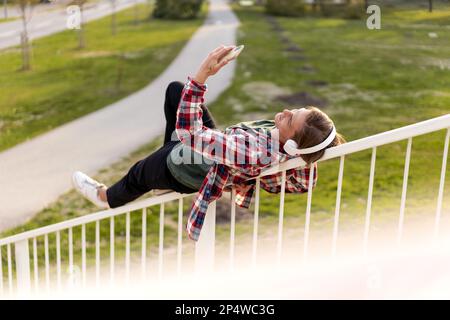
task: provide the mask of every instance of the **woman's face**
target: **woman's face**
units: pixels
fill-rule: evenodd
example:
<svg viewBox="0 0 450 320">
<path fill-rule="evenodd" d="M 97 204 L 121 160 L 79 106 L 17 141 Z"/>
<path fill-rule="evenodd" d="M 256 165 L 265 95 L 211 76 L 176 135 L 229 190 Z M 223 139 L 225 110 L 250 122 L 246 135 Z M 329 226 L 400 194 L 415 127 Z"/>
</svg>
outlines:
<svg viewBox="0 0 450 320">
<path fill-rule="evenodd" d="M 282 112 L 276 114 L 274 119 L 276 128 L 279 130 L 279 138 L 280 142 L 284 143 L 288 140 L 294 137 L 295 133 L 303 126 L 306 116 L 311 110 L 304 108 L 299 109 L 292 109 L 290 110 L 286 109 Z"/>
</svg>

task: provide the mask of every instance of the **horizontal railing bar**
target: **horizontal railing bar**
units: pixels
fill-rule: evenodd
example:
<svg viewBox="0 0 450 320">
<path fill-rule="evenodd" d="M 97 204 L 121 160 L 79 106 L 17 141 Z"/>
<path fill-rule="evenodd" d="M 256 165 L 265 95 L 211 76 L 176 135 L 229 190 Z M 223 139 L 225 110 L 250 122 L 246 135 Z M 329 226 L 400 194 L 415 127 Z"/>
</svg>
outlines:
<svg viewBox="0 0 450 320">
<path fill-rule="evenodd" d="M 417 136 L 448 128 L 450 127 L 450 114 L 449 114 L 399 128 L 384 132 L 356 140 L 334 147 L 326 149 L 323 157 L 316 162 L 320 162 L 357 152 L 366 150 L 383 145 L 400 141 Z M 274 174 L 283 171 L 304 166 L 304 162 L 299 158 L 295 158 L 271 167 L 263 172 L 259 177 Z"/>
<path fill-rule="evenodd" d="M 115 216 L 125 214 L 130 211 L 139 210 L 143 208 L 152 206 L 190 196 L 190 194 L 182 194 L 171 192 L 163 195 L 149 198 L 124 206 L 118 208 L 105 210 L 69 220 L 55 224 L 17 234 L 0 240 L 0 246 L 31 238 L 36 237 L 70 228 L 76 227 L 85 224 L 94 222 Z"/>
</svg>

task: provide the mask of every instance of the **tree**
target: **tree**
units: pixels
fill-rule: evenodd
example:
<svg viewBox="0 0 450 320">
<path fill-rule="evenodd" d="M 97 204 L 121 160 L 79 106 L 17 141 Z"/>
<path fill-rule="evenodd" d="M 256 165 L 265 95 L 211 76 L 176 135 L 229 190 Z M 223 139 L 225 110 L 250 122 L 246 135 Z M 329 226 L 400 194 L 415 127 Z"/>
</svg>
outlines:
<svg viewBox="0 0 450 320">
<path fill-rule="evenodd" d="M 200 11 L 202 6 L 203 0 L 185 0 L 181 1 L 177 0 L 157 0 L 155 8 L 152 14 L 154 18 L 171 19 L 193 19 L 197 17 Z"/>
<path fill-rule="evenodd" d="M 273 15 L 284 16 L 291 16 L 295 17 L 304 15 L 306 10 L 305 6 L 305 2 L 302 0 L 267 0 L 266 3 L 265 8 L 268 13 Z"/>
<path fill-rule="evenodd" d="M 429 0 L 429 12 L 432 12 L 433 10 L 433 0 Z"/>
<path fill-rule="evenodd" d="M 312 3 L 312 8 L 313 12 L 317 12 L 317 8 L 318 0 L 312 0 L 311 5 Z"/>
<path fill-rule="evenodd" d="M 31 51 L 28 33 L 28 24 L 32 16 L 33 6 L 39 2 L 39 0 L 18 0 L 19 9 L 20 9 L 23 26 L 23 30 L 20 36 L 21 37 L 22 59 L 22 71 L 26 71 L 31 69 Z"/>
<path fill-rule="evenodd" d="M 111 31 L 112 35 L 115 35 L 117 31 L 116 6 L 116 0 L 110 0 L 111 8 L 112 12 L 111 17 Z"/>
<path fill-rule="evenodd" d="M 74 0 L 74 4 L 78 6 L 80 11 L 80 27 L 78 30 L 78 49 L 82 49 L 86 47 L 84 32 L 84 22 L 83 18 L 84 8 L 84 4 L 88 1 L 86 0 Z"/>
</svg>

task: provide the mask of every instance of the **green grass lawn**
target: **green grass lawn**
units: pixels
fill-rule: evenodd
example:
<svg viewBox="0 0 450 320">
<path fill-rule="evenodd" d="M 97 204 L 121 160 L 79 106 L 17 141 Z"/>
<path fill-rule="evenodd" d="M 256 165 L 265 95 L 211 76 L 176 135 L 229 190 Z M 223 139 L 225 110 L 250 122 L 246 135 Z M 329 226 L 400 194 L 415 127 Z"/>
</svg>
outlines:
<svg viewBox="0 0 450 320">
<path fill-rule="evenodd" d="M 77 50 L 77 35 L 75 31 L 69 30 L 33 41 L 32 70 L 27 72 L 21 72 L 21 54 L 19 48 L 11 48 L 0 51 L 0 151 L 96 110 L 104 107 L 142 88 L 161 73 L 177 55 L 198 27 L 202 24 L 206 11 L 206 5 L 203 11 L 202 18 L 189 21 L 162 21 L 148 18 L 152 8 L 147 5 L 139 5 L 141 22 L 134 24 L 134 7 L 117 13 L 118 34 L 112 37 L 110 29 L 111 18 L 107 17 L 85 25 L 86 49 Z"/>
<path fill-rule="evenodd" d="M 450 111 L 450 35 L 441 21 L 450 21 L 450 8 L 442 9 L 432 14 L 408 7 L 403 9 L 393 8 L 383 8 L 382 31 L 370 31 L 366 29 L 364 20 L 353 20 L 310 18 L 276 18 L 281 30 L 275 31 L 264 15 L 261 8 L 237 9 L 238 16 L 244 22 L 239 33 L 239 42 L 246 45 L 246 50 L 239 58 L 237 75 L 232 85 L 213 106 L 214 115 L 225 123 L 234 123 L 243 118 L 249 119 L 269 117 L 288 105 L 276 99 L 266 101 L 267 91 L 255 97 L 252 84 L 264 84 L 263 88 L 272 89 L 275 93 L 283 89 L 295 93 L 304 92 L 317 99 L 328 101 L 323 109 L 334 121 L 339 131 L 350 141 L 445 114 Z M 413 215 L 433 215 L 436 204 L 444 144 L 445 130 L 413 139 L 406 209 L 406 221 Z M 406 141 L 378 148 L 372 205 L 373 225 L 375 229 L 389 222 L 397 222 L 401 195 Z M 368 191 L 371 150 L 347 156 L 345 163 L 341 207 L 341 218 L 348 221 L 355 230 L 363 225 Z M 332 160 L 319 164 L 319 181 L 313 196 L 311 224 L 325 228 L 331 227 L 335 204 L 339 161 Z M 304 224 L 306 196 L 286 195 L 285 216 L 293 218 L 300 225 Z M 264 195 L 261 204 L 261 214 L 267 216 L 277 216 L 279 199 L 278 195 Z M 443 209 L 448 208 L 450 189 L 445 189 Z M 301 49 L 296 53 L 285 50 L 291 45 Z M 446 182 L 447 187 L 450 179 L 447 165 Z M 439 38 L 432 38 L 428 35 L 434 31 Z"/>
<path fill-rule="evenodd" d="M 430 16 L 417 9 L 405 9 L 401 12 L 387 7 L 383 15 L 383 29 L 379 31 L 366 30 L 365 21 L 316 18 L 275 18 L 282 29 L 276 32 L 260 7 L 244 8 L 233 6 L 242 23 L 238 33 L 238 43 L 247 45 L 239 58 L 235 78 L 231 86 L 209 107 L 222 127 L 247 119 L 270 118 L 287 105 L 276 99 L 274 94 L 282 92 L 303 92 L 326 103 L 323 109 L 333 119 L 338 130 L 350 141 L 445 114 L 450 110 L 450 72 L 437 62 L 448 63 L 450 36 L 442 24 L 442 19 L 450 17 L 450 9 L 442 9 L 434 16 Z M 406 221 L 433 216 L 436 205 L 445 131 L 413 138 L 406 210 Z M 406 141 L 378 148 L 372 206 L 372 232 L 385 232 L 384 225 L 397 222 L 401 195 Z M 346 156 L 341 206 L 341 218 L 343 229 L 362 235 L 367 198 L 371 152 L 367 151 Z M 337 159 L 319 163 L 319 179 L 312 198 L 311 229 L 330 233 L 332 229 L 339 163 Z M 40 213 L 27 224 L 4 233 L 3 236 L 34 228 L 96 211 L 92 205 L 71 191 Z M 118 180 L 133 163 L 144 157 L 162 142 L 158 139 L 98 174 L 97 178 L 108 185 Z M 300 239 L 305 222 L 306 195 L 286 195 L 285 216 L 286 231 L 297 228 Z M 261 234 L 273 235 L 277 228 L 279 196 L 263 192 L 261 198 Z M 169 248 L 176 243 L 176 203 L 166 206 L 165 245 Z M 154 251 L 158 243 L 158 206 L 150 209 L 148 239 Z M 132 214 L 132 245 L 139 255 L 141 212 Z M 252 228 L 251 215 L 237 223 L 237 237 L 244 237 Z M 109 233 L 108 220 L 102 226 L 102 256 L 107 258 Z M 227 243 L 229 235 L 229 224 L 223 223 L 217 227 L 218 242 Z M 283 37 L 290 39 L 289 46 L 296 45 L 302 49 L 298 52 L 287 52 Z M 115 237 L 124 239 L 124 223 L 119 220 Z M 449 210 L 449 188 L 445 188 L 443 209 Z M 94 233 L 94 224 L 87 228 L 92 241 Z M 447 168 L 445 186 L 449 185 L 450 175 Z M 184 240 L 187 250 L 192 249 L 192 243 Z M 429 32 L 437 33 L 439 38 L 429 38 Z M 185 215 L 191 203 L 185 201 Z M 66 242 L 63 257 L 67 262 Z"/>
<path fill-rule="evenodd" d="M 15 17 L 11 18 L 8 18 L 0 17 L 0 23 L 13 21 L 14 20 L 19 19 Z M 2 10 L 1 8 L 0 10 Z"/>
</svg>

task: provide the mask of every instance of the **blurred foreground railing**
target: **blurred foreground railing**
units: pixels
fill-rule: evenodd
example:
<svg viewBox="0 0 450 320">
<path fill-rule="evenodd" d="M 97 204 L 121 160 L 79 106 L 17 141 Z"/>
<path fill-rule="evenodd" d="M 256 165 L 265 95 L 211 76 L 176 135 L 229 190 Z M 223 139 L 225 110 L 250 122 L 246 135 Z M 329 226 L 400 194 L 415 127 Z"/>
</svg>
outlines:
<svg viewBox="0 0 450 320">
<path fill-rule="evenodd" d="M 0 240 L 0 294 L 22 293 L 37 292 L 41 291 L 39 277 L 39 259 L 45 259 L 45 290 L 50 291 L 51 278 L 56 279 L 57 289 L 63 289 L 63 278 L 61 270 L 61 235 L 67 232 L 68 250 L 69 278 L 74 272 L 74 250 L 73 229 L 81 226 L 81 283 L 83 287 L 93 285 L 87 282 L 87 268 L 86 249 L 89 244 L 95 246 L 95 284 L 100 285 L 101 272 L 100 237 L 100 221 L 109 220 L 109 266 L 110 282 L 114 283 L 116 273 L 115 240 L 115 217 L 125 215 L 125 280 L 130 281 L 130 218 L 130 213 L 137 210 L 142 212 L 141 270 L 139 277 L 145 278 L 148 271 L 147 260 L 147 209 L 159 205 L 159 218 L 158 277 L 163 274 L 164 229 L 165 203 L 178 201 L 177 274 L 181 274 L 182 248 L 182 240 L 184 231 L 183 218 L 183 199 L 189 196 L 172 192 L 163 195 L 150 198 L 118 208 L 102 211 L 12 236 Z M 336 246 L 339 230 L 339 219 L 344 163 L 345 155 L 370 149 L 372 150 L 363 243 L 363 250 L 366 255 L 371 218 L 371 208 L 377 147 L 407 139 L 407 143 L 397 237 L 398 242 L 402 237 L 410 158 L 413 137 L 446 129 L 435 218 L 434 237 L 439 233 L 450 132 L 450 114 L 350 142 L 343 145 L 327 149 L 324 156 L 319 162 L 335 158 L 340 158 L 331 254 L 336 254 Z M 201 236 L 195 247 L 195 264 L 197 269 L 203 272 L 213 270 L 215 258 L 215 229 L 216 207 L 214 202 L 208 210 Z M 286 181 L 286 170 L 304 165 L 300 159 L 293 159 L 265 171 L 256 181 L 252 249 L 252 261 L 255 265 L 257 255 L 260 195 L 260 177 L 282 171 L 282 182 Z M 280 195 L 277 246 L 277 261 L 280 262 L 283 245 L 283 231 L 285 188 L 283 183 Z M 303 247 L 303 257 L 307 258 L 312 197 L 312 184 L 313 172 L 311 172 L 307 199 L 306 216 Z M 231 196 L 231 224 L 229 258 L 231 271 L 234 267 L 235 251 L 235 221 L 236 206 L 234 202 L 235 194 L 233 189 Z M 56 255 L 55 259 L 56 273 L 51 271 L 50 263 L 49 238 L 50 234 L 55 235 L 56 247 Z M 86 239 L 86 225 L 95 224 L 95 243 L 89 243 Z M 38 257 L 38 239 L 44 239 L 44 257 Z M 6 247 L 6 276 L 3 271 L 2 247 Z M 33 265 L 30 264 L 32 256 Z M 133 272 L 133 278 L 137 277 Z"/>
</svg>

